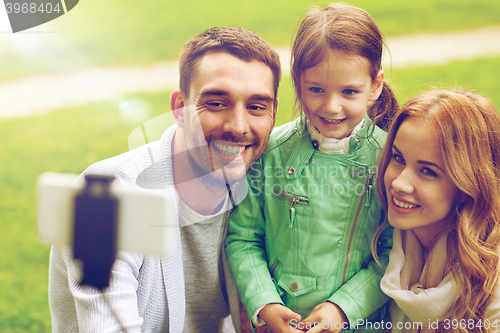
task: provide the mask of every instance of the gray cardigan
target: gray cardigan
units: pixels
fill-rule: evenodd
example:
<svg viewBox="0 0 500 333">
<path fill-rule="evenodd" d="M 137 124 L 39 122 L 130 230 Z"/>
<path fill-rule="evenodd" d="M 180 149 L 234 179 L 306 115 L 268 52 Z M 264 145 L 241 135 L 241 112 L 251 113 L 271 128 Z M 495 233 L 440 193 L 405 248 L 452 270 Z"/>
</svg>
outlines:
<svg viewBox="0 0 500 333">
<path fill-rule="evenodd" d="M 174 251 L 161 257 L 152 255 L 120 251 L 114 264 L 107 296 L 109 302 L 129 332 L 162 332 L 179 333 L 183 331 L 186 307 L 180 227 L 173 230 Z M 67 246 L 53 245 L 50 258 L 49 277 L 49 303 L 51 311 L 53 332 L 120 332 L 121 329 L 102 295 L 95 289 L 79 286 L 78 282 L 81 278 L 81 269 L 79 263 L 73 260 L 71 251 Z M 93 164 L 83 174 L 90 173 L 112 175 L 122 182 L 144 181 L 149 183 L 173 185 L 173 181 L 171 145 L 177 126 L 175 125 L 166 130 L 161 139 L 115 157 Z M 224 278 L 229 306 L 236 332 L 240 333 L 239 300 L 233 277 L 227 263 L 223 241 L 221 245 Z M 224 219 L 222 227 L 223 239 L 227 233 L 228 213 L 218 215 Z M 148 168 L 154 163 L 158 167 Z"/>
</svg>

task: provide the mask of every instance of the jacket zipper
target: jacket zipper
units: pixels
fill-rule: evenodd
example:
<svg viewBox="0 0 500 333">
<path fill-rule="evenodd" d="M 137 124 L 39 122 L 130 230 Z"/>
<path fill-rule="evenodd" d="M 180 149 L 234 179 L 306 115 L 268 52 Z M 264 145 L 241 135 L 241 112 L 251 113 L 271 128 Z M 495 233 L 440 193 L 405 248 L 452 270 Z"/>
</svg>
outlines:
<svg viewBox="0 0 500 333">
<path fill-rule="evenodd" d="M 348 267 L 350 249 L 355 231 L 357 223 L 362 206 L 369 207 L 371 198 L 372 185 L 374 173 L 369 171 L 368 174 L 364 192 L 361 198 L 358 203 L 354 219 L 353 224 L 349 238 L 346 255 L 346 261 L 345 261 L 343 277 L 342 284 L 346 282 L 347 271 Z M 367 201 L 364 199 L 368 198 Z"/>
<path fill-rule="evenodd" d="M 277 190 L 274 190 L 274 194 L 286 200 L 291 202 L 289 209 L 289 222 L 288 226 L 289 228 L 293 228 L 294 221 L 295 219 L 295 208 L 296 204 L 308 205 L 309 203 L 309 199 L 305 197 L 299 196 L 294 196 L 286 194 Z"/>
<path fill-rule="evenodd" d="M 279 260 L 276 260 L 274 264 L 272 266 L 270 270 L 271 277 L 274 279 L 275 272 L 280 263 Z"/>
</svg>

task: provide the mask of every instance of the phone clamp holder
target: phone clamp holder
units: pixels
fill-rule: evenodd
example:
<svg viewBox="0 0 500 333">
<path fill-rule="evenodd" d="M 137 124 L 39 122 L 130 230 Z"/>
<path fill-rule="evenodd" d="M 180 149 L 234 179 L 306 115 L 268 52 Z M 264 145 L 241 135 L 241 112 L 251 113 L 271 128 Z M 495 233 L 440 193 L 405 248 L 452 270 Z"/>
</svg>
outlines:
<svg viewBox="0 0 500 333">
<path fill-rule="evenodd" d="M 83 277 L 80 284 L 93 286 L 100 290 L 102 290 L 108 286 L 112 267 L 116 257 L 117 247 L 117 235 L 118 207 L 119 201 L 109 191 L 110 185 L 115 178 L 112 176 L 90 175 L 85 175 L 86 184 L 83 190 L 75 196 L 74 222 L 73 237 L 73 248 L 74 258 L 82 261 L 83 267 Z"/>
</svg>

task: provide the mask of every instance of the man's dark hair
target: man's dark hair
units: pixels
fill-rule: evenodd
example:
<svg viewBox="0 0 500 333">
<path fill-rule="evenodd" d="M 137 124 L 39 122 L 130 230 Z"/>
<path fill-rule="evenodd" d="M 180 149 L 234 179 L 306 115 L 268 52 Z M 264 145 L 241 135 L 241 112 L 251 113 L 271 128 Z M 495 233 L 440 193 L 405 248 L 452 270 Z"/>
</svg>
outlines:
<svg viewBox="0 0 500 333">
<path fill-rule="evenodd" d="M 281 66 L 278 54 L 272 49 L 268 43 L 256 34 L 245 29 L 234 27 L 216 27 L 209 29 L 188 41 L 184 46 L 181 51 L 179 59 L 180 65 L 180 89 L 186 97 L 189 97 L 190 86 L 191 80 L 194 74 L 196 65 L 206 52 L 226 52 L 244 61 L 248 61 L 256 60 L 266 64 L 271 70 L 273 74 L 274 98 L 276 101 L 279 83 L 281 76 Z"/>
</svg>

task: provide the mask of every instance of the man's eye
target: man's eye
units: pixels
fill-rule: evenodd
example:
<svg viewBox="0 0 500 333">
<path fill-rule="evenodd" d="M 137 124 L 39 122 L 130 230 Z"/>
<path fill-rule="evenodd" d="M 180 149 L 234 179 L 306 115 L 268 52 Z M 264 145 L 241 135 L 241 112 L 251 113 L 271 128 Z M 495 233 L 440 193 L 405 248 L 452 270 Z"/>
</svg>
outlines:
<svg viewBox="0 0 500 333">
<path fill-rule="evenodd" d="M 209 110 L 216 111 L 224 109 L 226 107 L 224 103 L 222 102 L 206 102 L 205 105 Z"/>
<path fill-rule="evenodd" d="M 310 87 L 309 90 L 310 91 L 314 93 L 322 93 L 323 91 L 323 89 L 318 87 Z"/>
<path fill-rule="evenodd" d="M 266 108 L 265 106 L 255 105 L 251 105 L 247 107 L 249 108 L 249 109 L 258 111 L 261 110 L 265 110 Z"/>
</svg>

